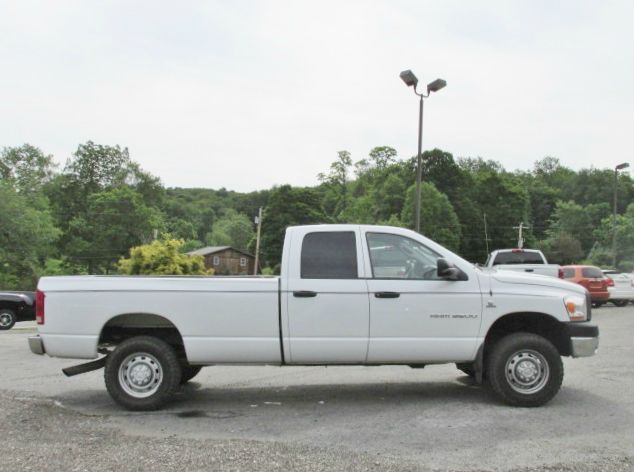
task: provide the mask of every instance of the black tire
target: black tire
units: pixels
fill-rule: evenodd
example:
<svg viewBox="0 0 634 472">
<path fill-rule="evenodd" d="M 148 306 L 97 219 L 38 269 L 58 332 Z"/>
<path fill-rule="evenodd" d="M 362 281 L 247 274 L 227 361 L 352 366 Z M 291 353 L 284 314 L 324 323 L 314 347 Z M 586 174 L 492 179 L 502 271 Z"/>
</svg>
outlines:
<svg viewBox="0 0 634 472">
<path fill-rule="evenodd" d="M 628 300 L 612 300 L 612 302 L 615 306 L 619 307 L 623 307 L 627 305 L 628 304 Z"/>
<path fill-rule="evenodd" d="M 182 373 L 180 383 L 181 385 L 185 384 L 195 377 L 201 370 L 203 366 L 191 366 L 187 364 L 183 365 L 181 363 L 181 371 Z"/>
<path fill-rule="evenodd" d="M 129 410 L 138 411 L 156 410 L 162 407 L 178 388 L 181 380 L 181 366 L 174 350 L 171 346 L 161 339 L 149 336 L 138 336 L 126 340 L 119 344 L 107 358 L 104 375 L 107 390 L 115 402 Z M 133 379 L 134 374 L 138 382 Z"/>
<path fill-rule="evenodd" d="M 591 304 L 593 308 L 599 308 L 605 303 L 603 302 L 592 302 Z"/>
<path fill-rule="evenodd" d="M 472 378 L 475 378 L 475 370 L 472 363 L 457 363 L 456 366 L 458 369 L 467 375 Z"/>
<path fill-rule="evenodd" d="M 8 330 L 12 328 L 15 324 L 17 320 L 16 315 L 14 311 L 6 308 L 2 308 L 4 309 L 0 309 L 0 330 Z"/>
<path fill-rule="evenodd" d="M 541 406 L 551 400 L 558 392 L 562 384 L 564 372 L 562 361 L 558 351 L 552 343 L 541 336 L 530 333 L 513 333 L 499 340 L 492 348 L 486 359 L 486 370 L 488 382 L 494 392 L 506 403 L 513 406 L 533 407 Z M 526 379 L 521 376 L 525 374 L 532 375 L 535 379 Z M 524 365 L 524 370 L 520 369 Z"/>
</svg>

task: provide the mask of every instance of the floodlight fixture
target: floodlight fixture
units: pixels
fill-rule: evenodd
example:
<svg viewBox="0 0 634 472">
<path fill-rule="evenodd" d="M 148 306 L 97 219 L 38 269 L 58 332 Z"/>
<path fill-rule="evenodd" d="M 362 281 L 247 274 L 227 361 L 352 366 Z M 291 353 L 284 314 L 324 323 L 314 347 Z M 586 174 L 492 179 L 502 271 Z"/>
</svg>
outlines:
<svg viewBox="0 0 634 472">
<path fill-rule="evenodd" d="M 418 80 L 414 73 L 410 70 L 405 70 L 400 73 L 400 77 L 403 81 L 408 87 L 411 86 L 416 87 L 418 82 Z"/>
<path fill-rule="evenodd" d="M 431 92 L 436 92 L 445 87 L 447 84 L 445 80 L 438 78 L 432 82 L 427 85 L 427 89 L 428 93 Z"/>
</svg>

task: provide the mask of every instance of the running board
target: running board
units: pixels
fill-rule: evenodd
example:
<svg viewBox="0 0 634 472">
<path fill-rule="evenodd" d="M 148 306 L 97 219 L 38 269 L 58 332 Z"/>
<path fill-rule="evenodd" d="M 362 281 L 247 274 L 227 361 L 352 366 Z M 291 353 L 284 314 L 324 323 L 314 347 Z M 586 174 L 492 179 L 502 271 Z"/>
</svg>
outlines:
<svg viewBox="0 0 634 472">
<path fill-rule="evenodd" d="M 70 367 L 62 369 L 62 372 L 68 377 L 70 377 L 89 372 L 97 370 L 105 367 L 107 356 L 101 358 L 94 361 Z"/>
</svg>

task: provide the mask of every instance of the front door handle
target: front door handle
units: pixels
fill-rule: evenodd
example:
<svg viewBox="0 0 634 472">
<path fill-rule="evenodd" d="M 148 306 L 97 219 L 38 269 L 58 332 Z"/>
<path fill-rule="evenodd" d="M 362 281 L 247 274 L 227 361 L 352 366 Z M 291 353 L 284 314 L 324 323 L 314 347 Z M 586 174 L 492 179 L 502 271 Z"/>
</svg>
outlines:
<svg viewBox="0 0 634 472">
<path fill-rule="evenodd" d="M 529 268 L 525 269 L 525 272 L 534 272 L 534 269 L 527 269 Z"/>
<path fill-rule="evenodd" d="M 311 291 L 294 291 L 292 296 L 299 298 L 308 298 L 315 297 L 317 296 L 317 292 Z"/>
<path fill-rule="evenodd" d="M 400 293 L 396 292 L 375 292 L 375 294 L 374 294 L 376 298 L 398 298 L 400 297 Z"/>
</svg>

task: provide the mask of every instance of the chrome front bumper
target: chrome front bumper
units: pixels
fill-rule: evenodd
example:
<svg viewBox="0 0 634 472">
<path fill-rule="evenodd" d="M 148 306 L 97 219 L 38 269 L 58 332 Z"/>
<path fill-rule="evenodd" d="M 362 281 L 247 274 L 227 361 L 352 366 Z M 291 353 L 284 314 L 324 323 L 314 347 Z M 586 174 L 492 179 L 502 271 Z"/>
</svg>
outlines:
<svg viewBox="0 0 634 472">
<path fill-rule="evenodd" d="M 571 353 L 572 357 L 584 357 L 593 356 L 597 352 L 599 344 L 599 337 L 570 337 L 571 345 Z"/>
<path fill-rule="evenodd" d="M 41 355 L 45 354 L 45 351 L 42 339 L 39 335 L 34 335 L 36 336 L 32 336 L 28 337 L 28 339 L 29 347 L 32 353 L 36 354 Z"/>
</svg>

